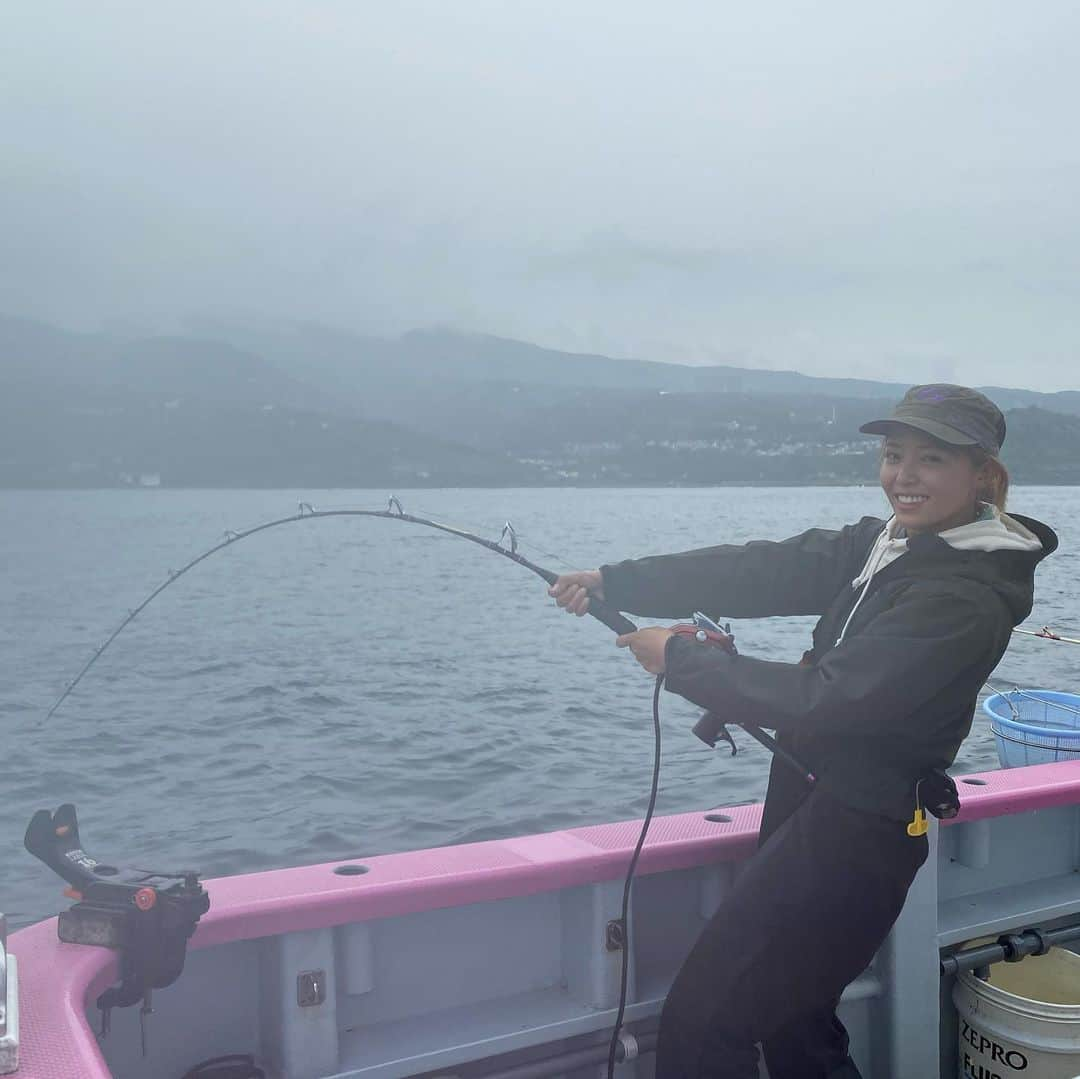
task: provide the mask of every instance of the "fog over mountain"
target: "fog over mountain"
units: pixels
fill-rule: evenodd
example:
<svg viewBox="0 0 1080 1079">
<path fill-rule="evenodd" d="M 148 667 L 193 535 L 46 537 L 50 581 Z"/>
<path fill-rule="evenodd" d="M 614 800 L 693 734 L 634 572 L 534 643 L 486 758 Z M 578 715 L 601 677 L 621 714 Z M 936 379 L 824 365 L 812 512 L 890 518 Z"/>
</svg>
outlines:
<svg viewBox="0 0 1080 1079">
<path fill-rule="evenodd" d="M 901 385 L 727 367 L 699 367 L 557 352 L 519 341 L 447 332 L 414 332 L 395 339 L 360 336 L 338 328 L 285 322 L 204 324 L 199 335 L 143 338 L 116 333 L 78 334 L 23 319 L 0 318 L 0 363 L 7 377 L 0 401 L 0 487 L 291 487 L 295 488 L 514 485 L 785 484 L 874 482 L 878 440 L 857 430 L 868 417 L 884 413 L 905 389 Z M 988 388 L 1007 414 L 1010 431 L 1004 456 L 1022 483 L 1080 483 L 1080 391 L 1054 393 Z"/>
<path fill-rule="evenodd" d="M 527 2 L 403 0 L 393 4 L 275 0 L 154 4 L 12 1 L 3 16 L 0 310 L 85 333 L 188 336 L 192 317 L 249 323 L 282 316 L 384 338 L 432 325 L 532 342 L 556 350 L 905 383 L 942 379 L 1049 391 L 1076 388 L 1080 347 L 1080 152 L 1073 134 L 1080 89 L 1080 7 L 1066 0 L 1020 5 L 993 0 L 893 5 L 783 3 Z"/>
</svg>

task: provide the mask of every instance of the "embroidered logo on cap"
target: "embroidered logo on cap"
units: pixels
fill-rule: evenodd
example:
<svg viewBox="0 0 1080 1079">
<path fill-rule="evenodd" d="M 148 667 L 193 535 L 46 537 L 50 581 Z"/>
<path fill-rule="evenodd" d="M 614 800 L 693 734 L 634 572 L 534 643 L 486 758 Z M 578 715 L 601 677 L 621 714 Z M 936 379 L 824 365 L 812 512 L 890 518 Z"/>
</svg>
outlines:
<svg viewBox="0 0 1080 1079">
<path fill-rule="evenodd" d="M 946 400 L 952 395 L 938 387 L 928 386 L 920 389 L 910 395 L 920 400 L 939 402 Z"/>
</svg>

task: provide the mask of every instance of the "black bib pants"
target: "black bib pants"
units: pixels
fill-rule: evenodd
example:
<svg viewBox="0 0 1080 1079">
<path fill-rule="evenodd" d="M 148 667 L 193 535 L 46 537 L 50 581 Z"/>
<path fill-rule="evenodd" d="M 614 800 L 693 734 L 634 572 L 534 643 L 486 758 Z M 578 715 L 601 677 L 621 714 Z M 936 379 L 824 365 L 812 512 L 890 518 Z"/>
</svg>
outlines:
<svg viewBox="0 0 1080 1079">
<path fill-rule="evenodd" d="M 849 808 L 817 788 L 799 798 L 767 799 L 759 849 L 744 867 L 674 980 L 662 1013 L 656 1059 L 656 1079 L 757 1079 L 759 1042 L 772 1079 L 861 1079 L 848 1054 L 848 1035 L 835 1013 L 842 992 L 868 965 L 900 913 L 909 887 L 929 851 L 926 837 L 910 837 L 903 822 Z"/>
</svg>

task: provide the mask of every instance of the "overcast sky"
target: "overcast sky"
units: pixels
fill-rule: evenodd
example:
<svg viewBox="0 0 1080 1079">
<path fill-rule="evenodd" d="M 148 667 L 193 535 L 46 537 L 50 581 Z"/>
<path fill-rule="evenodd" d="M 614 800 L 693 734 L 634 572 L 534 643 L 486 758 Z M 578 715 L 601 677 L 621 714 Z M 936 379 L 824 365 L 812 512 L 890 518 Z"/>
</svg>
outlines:
<svg viewBox="0 0 1080 1079">
<path fill-rule="evenodd" d="M 0 17 L 0 311 L 87 329 L 118 325 L 173 330 L 198 313 L 313 319 L 381 334 L 435 323 L 517 337 L 559 348 L 667 360 L 797 369 L 913 382 L 936 379 L 1048 389 L 1080 388 L 1080 6 L 1071 0 L 1009 1 L 634 3 L 627 0 L 447 0 L 77 3 L 7 0 Z"/>
</svg>

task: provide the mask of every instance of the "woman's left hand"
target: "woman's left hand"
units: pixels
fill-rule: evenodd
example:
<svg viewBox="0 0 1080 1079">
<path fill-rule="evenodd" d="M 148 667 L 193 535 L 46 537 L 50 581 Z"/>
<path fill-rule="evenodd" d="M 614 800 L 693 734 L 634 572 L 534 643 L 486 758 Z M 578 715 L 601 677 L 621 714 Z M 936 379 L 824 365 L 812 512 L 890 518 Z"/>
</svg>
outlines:
<svg viewBox="0 0 1080 1079">
<path fill-rule="evenodd" d="M 644 669 L 651 674 L 657 675 L 665 673 L 665 655 L 666 643 L 673 634 L 672 630 L 662 627 L 648 627 L 632 633 L 619 636 L 616 640 L 617 647 L 629 647 L 634 656 Z"/>
</svg>

